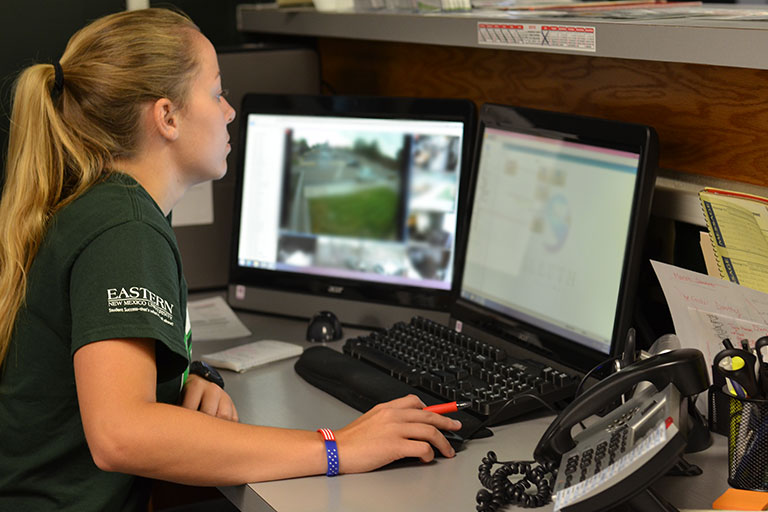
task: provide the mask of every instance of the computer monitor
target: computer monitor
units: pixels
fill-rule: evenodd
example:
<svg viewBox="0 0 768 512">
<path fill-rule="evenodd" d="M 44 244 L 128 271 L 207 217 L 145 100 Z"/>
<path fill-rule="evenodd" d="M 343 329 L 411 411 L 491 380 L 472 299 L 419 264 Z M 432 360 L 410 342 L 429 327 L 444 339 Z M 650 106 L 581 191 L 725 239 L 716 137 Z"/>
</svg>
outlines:
<svg viewBox="0 0 768 512">
<path fill-rule="evenodd" d="M 649 216 L 657 162 L 657 139 L 652 127 L 574 115 L 487 104 L 481 109 L 470 198 L 472 206 L 460 292 L 453 315 L 458 321 L 457 328 L 474 327 L 546 355 L 550 359 L 584 371 L 612 355 L 620 354 L 631 323 L 644 235 Z"/>
<path fill-rule="evenodd" d="M 235 205 L 234 240 L 230 269 L 229 302 L 235 307 L 307 318 L 321 310 L 333 310 L 343 323 L 372 327 L 386 326 L 417 314 L 447 321 L 455 269 L 465 203 L 475 111 L 472 102 L 464 100 L 258 94 L 245 96 L 241 111 L 241 152 Z"/>
</svg>

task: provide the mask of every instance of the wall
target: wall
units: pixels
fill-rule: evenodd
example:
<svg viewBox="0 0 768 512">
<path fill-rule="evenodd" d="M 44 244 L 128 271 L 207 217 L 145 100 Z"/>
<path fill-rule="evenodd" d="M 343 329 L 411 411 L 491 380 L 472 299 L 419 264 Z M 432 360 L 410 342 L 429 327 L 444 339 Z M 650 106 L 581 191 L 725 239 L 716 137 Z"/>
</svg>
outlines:
<svg viewBox="0 0 768 512">
<path fill-rule="evenodd" d="M 52 63 L 60 57 L 71 35 L 90 21 L 101 16 L 126 9 L 124 0 L 70 0 L 62 1 L 40 0 L 0 0 L 0 48 L 4 48 L 0 55 L 0 149 L 0 178 L 4 175 L 5 158 L 7 147 L 12 85 L 16 75 L 25 67 L 37 63 Z M 250 40 L 251 36 L 240 35 L 235 28 L 235 7 L 238 0 L 177 0 L 172 2 L 149 2 L 152 7 L 176 6 L 189 15 L 216 47 L 231 46 Z"/>
<path fill-rule="evenodd" d="M 89 20 L 124 9 L 123 0 L 68 0 L 64 2 L 56 2 L 41 0 L 1 0 L 0 5 L 0 48 L 4 48 L 0 55 L 0 145 L 2 155 L 3 169 L 7 150 L 7 143 L 10 109 L 10 97 L 13 80 L 18 72 L 26 66 L 36 63 L 51 63 L 58 59 L 63 52 L 69 37 Z"/>
<path fill-rule="evenodd" d="M 656 127 L 660 140 L 660 166 L 665 169 L 764 186 L 768 186 L 768 138 L 765 133 L 768 122 L 768 71 L 742 68 L 500 50 L 320 38 L 318 48 L 323 65 L 322 78 L 335 93 L 348 94 L 460 97 L 473 99 L 477 105 L 489 102 L 553 110 L 641 123 Z"/>
</svg>

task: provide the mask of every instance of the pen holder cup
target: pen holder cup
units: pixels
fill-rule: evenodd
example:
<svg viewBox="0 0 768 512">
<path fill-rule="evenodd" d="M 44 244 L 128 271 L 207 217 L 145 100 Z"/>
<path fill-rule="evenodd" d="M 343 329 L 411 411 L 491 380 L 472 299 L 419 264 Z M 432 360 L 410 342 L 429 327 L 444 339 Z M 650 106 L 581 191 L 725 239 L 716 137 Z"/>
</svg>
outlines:
<svg viewBox="0 0 768 512">
<path fill-rule="evenodd" d="M 741 398 L 729 395 L 728 461 L 729 465 L 728 482 L 731 487 L 747 490 L 760 491 L 768 491 L 768 400 Z"/>
</svg>

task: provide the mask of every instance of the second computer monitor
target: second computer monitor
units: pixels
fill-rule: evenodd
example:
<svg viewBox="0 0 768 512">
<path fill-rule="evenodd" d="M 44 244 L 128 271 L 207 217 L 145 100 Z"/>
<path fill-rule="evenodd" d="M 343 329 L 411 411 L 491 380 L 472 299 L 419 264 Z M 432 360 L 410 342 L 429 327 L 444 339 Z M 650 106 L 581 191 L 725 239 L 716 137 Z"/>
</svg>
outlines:
<svg viewBox="0 0 768 512">
<path fill-rule="evenodd" d="M 472 209 L 460 295 L 455 316 L 501 336 L 526 345 L 568 365 L 585 370 L 597 362 L 620 352 L 631 323 L 643 238 L 649 213 L 656 169 L 657 149 L 656 134 L 649 126 L 499 105 L 485 105 L 481 113 L 471 198 Z"/>
</svg>

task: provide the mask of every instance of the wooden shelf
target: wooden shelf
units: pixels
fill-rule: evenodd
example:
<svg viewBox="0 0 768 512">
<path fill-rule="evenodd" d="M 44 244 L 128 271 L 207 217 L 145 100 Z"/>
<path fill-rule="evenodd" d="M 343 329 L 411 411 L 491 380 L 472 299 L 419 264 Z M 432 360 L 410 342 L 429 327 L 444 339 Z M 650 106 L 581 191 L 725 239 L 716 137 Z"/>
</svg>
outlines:
<svg viewBox="0 0 768 512">
<path fill-rule="evenodd" d="M 238 27 L 240 31 L 296 35 L 482 48 L 489 48 L 583 55 L 602 57 L 740 67 L 755 69 L 768 69 L 768 52 L 758 50 L 768 48 L 768 22 L 723 20 L 697 16 L 649 20 L 614 20 L 584 17 L 535 17 L 515 18 L 511 16 L 500 17 L 498 12 L 444 13 L 430 14 L 386 12 L 319 12 L 312 8 L 266 9 L 257 4 L 238 5 Z M 594 27 L 595 52 L 537 47 L 516 47 L 478 43 L 478 26 L 480 22 L 497 23 L 542 24 Z M 745 11 L 754 10 L 754 6 L 707 4 L 689 8 L 692 12 L 701 14 L 717 9 Z"/>
</svg>

